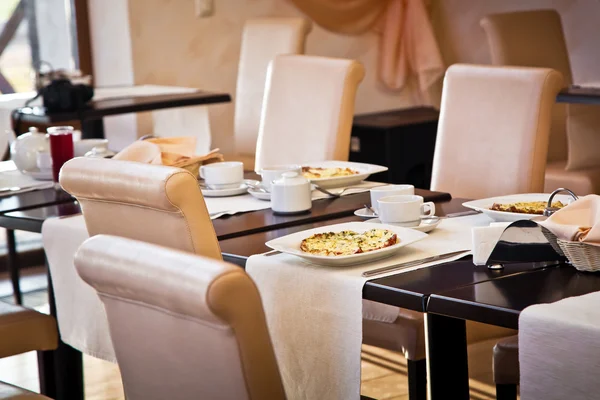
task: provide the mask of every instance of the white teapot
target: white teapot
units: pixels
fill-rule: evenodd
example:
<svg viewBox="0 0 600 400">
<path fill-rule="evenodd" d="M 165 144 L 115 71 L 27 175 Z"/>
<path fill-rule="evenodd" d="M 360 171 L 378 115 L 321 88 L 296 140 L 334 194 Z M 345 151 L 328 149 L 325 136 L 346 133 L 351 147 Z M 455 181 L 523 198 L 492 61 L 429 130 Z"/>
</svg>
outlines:
<svg viewBox="0 0 600 400">
<path fill-rule="evenodd" d="M 28 171 L 37 169 L 36 159 L 38 152 L 49 152 L 49 141 L 47 134 L 39 132 L 37 128 L 31 127 L 28 132 L 17 137 L 12 143 L 10 147 L 11 158 L 19 171 Z"/>
<path fill-rule="evenodd" d="M 271 207 L 274 212 L 279 213 L 298 213 L 310 210 L 312 206 L 311 184 L 307 179 L 295 172 L 285 172 L 280 179 L 273 181 L 271 187 Z"/>
</svg>

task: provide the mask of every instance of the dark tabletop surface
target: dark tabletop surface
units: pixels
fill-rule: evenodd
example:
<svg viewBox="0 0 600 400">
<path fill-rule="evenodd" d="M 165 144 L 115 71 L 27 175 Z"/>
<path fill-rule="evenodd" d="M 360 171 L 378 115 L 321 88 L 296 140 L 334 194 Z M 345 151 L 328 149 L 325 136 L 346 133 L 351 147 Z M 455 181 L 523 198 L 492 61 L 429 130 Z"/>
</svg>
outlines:
<svg viewBox="0 0 600 400">
<path fill-rule="evenodd" d="M 309 213 L 295 215 L 275 215 L 270 209 L 238 214 L 213 220 L 213 224 L 219 240 L 227 239 L 262 232 L 333 219 L 352 216 L 355 210 L 362 208 L 364 204 L 370 204 L 370 195 L 368 191 L 363 193 L 353 194 L 334 199 L 324 199 L 313 202 L 313 207 Z M 80 214 L 79 206 L 75 205 L 69 207 L 52 205 L 47 207 L 42 207 L 19 211 L 0 214 L 0 227 L 25 230 L 37 232 L 41 231 L 41 226 L 46 218 Z M 416 189 L 416 193 L 422 195 L 426 201 L 440 201 L 450 199 L 450 194 Z"/>
<path fill-rule="evenodd" d="M 434 294 L 429 298 L 428 311 L 433 313 L 498 325 L 514 329 L 518 329 L 518 318 L 521 311 L 527 307 L 536 304 L 554 302 L 564 298 L 600 291 L 600 274 L 584 272 L 580 272 L 570 265 L 562 265 L 513 275 L 498 279 L 482 282 L 475 285 L 456 288 Z"/>
<path fill-rule="evenodd" d="M 68 202 L 73 202 L 73 198 L 67 193 L 62 190 L 46 189 L 17 194 L 0 198 L 0 214 L 15 211 Z"/>
<path fill-rule="evenodd" d="M 560 103 L 572 103 L 591 104 L 600 105 L 600 88 L 593 88 L 576 86 L 572 86 L 564 89 L 557 95 L 556 101 Z"/>
<path fill-rule="evenodd" d="M 93 101 L 89 103 L 88 107 L 80 112 L 58 113 L 46 113 L 44 107 L 28 107 L 19 109 L 22 121 L 34 123 L 51 123 L 65 121 L 98 119 L 105 116 L 162 109 L 197 105 L 221 103 L 231 101 L 230 95 L 225 93 L 215 93 L 203 91 L 197 91 L 195 92 L 166 94 L 146 96 L 133 96 Z"/>
</svg>

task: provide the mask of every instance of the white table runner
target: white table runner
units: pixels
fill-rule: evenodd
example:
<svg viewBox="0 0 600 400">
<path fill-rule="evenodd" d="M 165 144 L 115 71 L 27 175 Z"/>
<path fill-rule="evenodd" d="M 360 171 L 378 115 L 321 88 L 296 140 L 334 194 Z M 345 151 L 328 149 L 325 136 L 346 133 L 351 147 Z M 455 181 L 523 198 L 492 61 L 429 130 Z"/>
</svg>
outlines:
<svg viewBox="0 0 600 400">
<path fill-rule="evenodd" d="M 437 229 L 429 234 L 428 238 L 402 249 L 393 257 L 368 264 L 345 268 L 310 265 L 293 256 L 282 254 L 267 257 L 260 255 L 250 257 L 246 265 L 246 270 L 255 281 L 260 291 L 269 329 L 288 398 L 293 399 L 358 399 L 360 395 L 360 356 L 362 340 L 362 289 L 367 279 L 360 275 L 364 271 L 463 249 L 471 249 L 471 227 L 489 225 L 489 218 L 484 214 L 443 220 Z M 403 270 L 405 272 L 434 265 L 433 263 Z M 372 279 L 380 278 L 387 275 L 380 275 Z"/>
<path fill-rule="evenodd" d="M 204 197 L 208 210 L 211 215 L 211 219 L 215 219 L 225 215 L 233 215 L 239 213 L 267 209 L 271 207 L 271 202 L 257 199 L 249 194 L 227 197 Z M 354 185 L 343 193 L 342 196 L 364 192 L 368 191 L 372 187 L 383 185 L 383 183 L 375 182 L 363 182 L 357 185 Z M 330 197 L 322 192 L 315 190 L 312 193 L 312 201 Z M 334 193 L 338 193 L 342 190 L 337 188 L 330 190 Z"/>
</svg>

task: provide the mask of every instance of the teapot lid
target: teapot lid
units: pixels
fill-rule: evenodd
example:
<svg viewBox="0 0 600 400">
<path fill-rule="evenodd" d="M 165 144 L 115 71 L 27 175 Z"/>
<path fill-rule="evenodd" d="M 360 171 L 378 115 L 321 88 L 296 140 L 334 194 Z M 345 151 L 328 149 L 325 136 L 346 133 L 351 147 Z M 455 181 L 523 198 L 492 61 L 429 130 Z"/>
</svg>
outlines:
<svg viewBox="0 0 600 400">
<path fill-rule="evenodd" d="M 293 171 L 282 173 L 282 177 L 274 181 L 273 184 L 278 185 L 288 186 L 297 185 L 302 185 L 308 183 L 308 180 L 303 176 Z"/>
</svg>

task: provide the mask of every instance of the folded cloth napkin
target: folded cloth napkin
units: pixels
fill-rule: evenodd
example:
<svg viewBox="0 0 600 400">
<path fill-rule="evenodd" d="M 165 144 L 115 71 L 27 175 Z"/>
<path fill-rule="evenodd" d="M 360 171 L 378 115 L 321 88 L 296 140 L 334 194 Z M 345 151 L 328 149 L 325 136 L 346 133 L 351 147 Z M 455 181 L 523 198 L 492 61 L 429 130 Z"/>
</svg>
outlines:
<svg viewBox="0 0 600 400">
<path fill-rule="evenodd" d="M 600 195 L 587 195 L 561 209 L 544 221 L 538 223 L 546 228 L 560 239 L 567 241 L 579 241 L 596 246 L 600 246 Z"/>
<path fill-rule="evenodd" d="M 485 265 L 502 234 L 509 224 L 508 222 L 503 222 L 499 223 L 492 223 L 488 226 L 480 226 L 472 228 L 472 237 L 473 263 L 476 265 Z"/>
<path fill-rule="evenodd" d="M 174 137 L 172 138 L 155 138 L 144 140 L 140 140 L 133 143 L 114 156 L 113 159 L 119 160 L 134 161 L 145 163 L 178 167 L 188 169 L 191 173 L 197 174 L 200 165 L 223 161 L 223 156 L 219 153 L 219 149 L 215 149 L 208 153 L 200 156 L 194 155 L 197 139 L 194 137 Z"/>
</svg>

